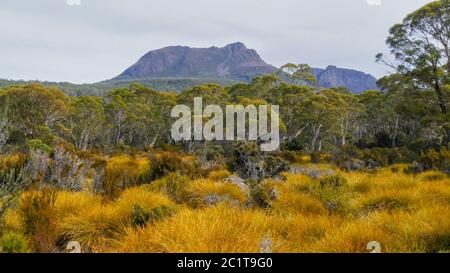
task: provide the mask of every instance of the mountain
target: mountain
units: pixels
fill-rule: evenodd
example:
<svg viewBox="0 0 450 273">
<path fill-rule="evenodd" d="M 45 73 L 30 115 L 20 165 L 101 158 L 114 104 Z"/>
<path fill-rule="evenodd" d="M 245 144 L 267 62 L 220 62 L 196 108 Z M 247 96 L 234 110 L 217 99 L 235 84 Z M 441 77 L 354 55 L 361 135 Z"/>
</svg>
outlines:
<svg viewBox="0 0 450 273">
<path fill-rule="evenodd" d="M 195 48 L 184 46 L 171 46 L 149 52 L 142 57 L 134 64 L 118 76 L 106 82 L 118 85 L 123 85 L 131 81 L 145 82 L 151 85 L 163 81 L 165 86 L 175 90 L 182 86 L 189 86 L 190 82 L 200 83 L 205 82 L 214 82 L 222 84 L 232 84 L 238 82 L 247 82 L 256 76 L 277 72 L 276 67 L 265 62 L 254 49 L 248 49 L 242 42 L 236 42 L 223 47 Z M 371 89 L 377 89 L 376 78 L 368 74 L 358 71 L 340 68 L 332 65 L 324 69 L 314 68 L 313 73 L 318 81 L 318 85 L 327 88 L 344 86 L 352 92 L 357 93 Z"/>
<path fill-rule="evenodd" d="M 275 72 L 276 68 L 264 62 L 255 50 L 249 49 L 242 43 L 237 42 L 221 48 L 216 47 L 204 48 L 192 48 L 184 46 L 171 46 L 149 52 L 141 58 L 134 65 L 112 80 L 135 80 L 150 79 L 173 78 L 198 78 L 221 79 L 235 81 L 248 81 L 256 76 Z"/>
<path fill-rule="evenodd" d="M 265 62 L 254 49 L 248 49 L 243 43 L 237 42 L 224 47 L 192 48 L 185 46 L 172 46 L 148 52 L 133 65 L 115 78 L 97 83 L 80 85 L 68 83 L 44 82 L 38 82 L 47 86 L 58 86 L 68 94 L 77 96 L 86 95 L 103 95 L 111 89 L 125 87 L 134 82 L 138 82 L 147 87 L 163 91 L 182 91 L 197 85 L 205 83 L 217 83 L 223 85 L 230 85 L 241 82 L 248 82 L 256 76 L 277 72 L 277 68 Z M 329 66 L 325 69 L 313 68 L 313 73 L 318 81 L 318 86 L 329 88 L 343 86 L 355 94 L 370 89 L 378 89 L 376 83 L 377 79 L 370 75 L 362 72 L 348 69 L 339 68 L 335 66 Z M 13 81 L 0 79 L 0 88 L 6 86 L 31 83 L 36 81 Z"/>
<path fill-rule="evenodd" d="M 354 93 L 360 93 L 367 90 L 378 90 L 377 79 L 371 75 L 366 73 L 354 70 L 348 69 L 339 68 L 335 66 L 331 65 L 324 69 L 316 68 L 313 69 L 313 73 L 316 78 L 319 85 L 326 88 L 338 87 L 342 86 L 347 88 L 350 91 Z"/>
</svg>

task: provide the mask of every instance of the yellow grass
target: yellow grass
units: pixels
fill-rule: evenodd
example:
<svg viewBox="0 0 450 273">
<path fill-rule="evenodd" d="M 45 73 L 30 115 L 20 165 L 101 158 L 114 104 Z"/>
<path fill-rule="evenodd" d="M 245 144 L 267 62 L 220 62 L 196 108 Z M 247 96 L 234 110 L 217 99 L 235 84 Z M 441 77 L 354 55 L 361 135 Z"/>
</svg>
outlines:
<svg viewBox="0 0 450 273">
<path fill-rule="evenodd" d="M 227 170 L 216 170 L 218 171 L 214 171 L 210 172 L 209 176 L 207 177 L 213 180 L 219 181 L 223 180 L 232 175 L 232 173 Z"/>
<path fill-rule="evenodd" d="M 223 202 L 236 205 L 241 205 L 247 200 L 247 196 L 243 193 L 239 187 L 235 185 L 227 183 L 216 182 L 212 180 L 208 179 L 200 179 L 190 184 L 187 189 L 188 203 L 194 207 L 201 207 L 208 206 L 206 199 L 209 197 L 213 196 L 223 200 Z"/>
<path fill-rule="evenodd" d="M 223 171 L 211 172 L 207 179 L 194 180 L 174 174 L 143 187 L 133 187 L 118 194 L 113 201 L 85 192 L 79 193 L 59 192 L 54 208 L 58 241 L 78 240 L 86 251 L 101 252 L 259 252 L 264 241 L 273 252 L 369 252 L 366 245 L 372 241 L 380 242 L 383 252 L 442 252 L 450 250 L 450 180 L 445 174 L 433 171 L 420 174 L 408 174 L 404 165 L 396 165 L 370 173 L 337 171 L 349 181 L 346 186 L 331 192 L 320 191 L 320 182 L 300 174 L 283 174 L 285 181 L 264 181 L 261 186 L 263 197 L 268 203 L 264 208 L 251 203 L 252 197 L 245 193 L 236 185 L 221 182 L 222 177 L 230 173 Z M 172 208 L 174 212 L 140 226 L 132 225 L 136 205 L 148 212 L 161 207 Z M 23 232 L 22 224 L 16 211 L 10 208 L 4 219 L 3 224 L 4 231 Z M 330 212 L 327 202 L 338 200 L 346 208 L 338 213 Z M 114 158 L 115 164 L 132 159 Z M 207 201 L 210 196 L 217 197 L 218 203 Z M 319 168 L 328 168 L 327 164 Z"/>
</svg>

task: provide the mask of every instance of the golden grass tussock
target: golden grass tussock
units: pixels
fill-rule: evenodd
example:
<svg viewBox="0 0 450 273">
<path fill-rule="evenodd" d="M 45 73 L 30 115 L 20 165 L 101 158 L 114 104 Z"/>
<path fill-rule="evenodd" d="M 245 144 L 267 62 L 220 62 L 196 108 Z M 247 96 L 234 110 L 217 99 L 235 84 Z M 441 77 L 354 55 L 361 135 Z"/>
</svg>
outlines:
<svg viewBox="0 0 450 273">
<path fill-rule="evenodd" d="M 56 197 L 50 192 L 31 191 L 24 193 L 18 207 L 7 210 L 2 222 L 3 233 L 24 234 L 31 251 L 38 249 L 52 251 L 55 245 L 63 248 L 68 241 L 74 240 L 81 243 L 84 251 L 106 252 L 260 252 L 264 245 L 274 252 L 370 252 L 366 245 L 372 241 L 380 242 L 383 252 L 445 252 L 450 250 L 450 179 L 443 173 L 432 171 L 419 174 L 410 174 L 404 171 L 406 167 L 394 166 L 371 172 L 349 172 L 339 171 L 335 174 L 314 179 L 302 174 L 283 173 L 284 180 L 267 180 L 255 185 L 250 194 L 244 192 L 236 185 L 222 182 L 222 178 L 231 174 L 222 170 L 211 172 L 206 179 L 195 179 L 176 173 L 171 173 L 146 185 L 128 188 L 120 191 L 114 199 L 85 192 L 57 192 Z M 50 236 L 42 239 L 42 228 L 51 228 Z M 44 223 L 38 219 L 47 219 Z"/>
<path fill-rule="evenodd" d="M 191 183 L 186 189 L 187 193 L 188 202 L 191 206 L 196 208 L 201 207 L 205 207 L 217 204 L 223 202 L 227 203 L 231 205 L 238 206 L 243 205 L 247 199 L 247 195 L 243 193 L 241 189 L 236 185 L 231 184 L 227 183 L 216 182 L 210 179 L 200 179 Z"/>
<path fill-rule="evenodd" d="M 68 216 L 72 216 L 80 213 L 92 207 L 94 207 L 102 203 L 103 199 L 101 196 L 89 193 L 83 192 L 72 192 L 62 191 L 57 194 L 55 205 L 55 213 L 57 218 L 62 219 Z"/>
<path fill-rule="evenodd" d="M 268 223 L 267 217 L 263 212 L 250 210 L 243 210 L 223 205 L 213 207 L 199 210 L 184 209 L 175 216 L 165 221 L 160 222 L 153 226 L 148 226 L 144 229 L 132 230 L 128 230 L 127 236 L 120 243 L 120 247 L 111 251 L 139 253 L 142 252 L 169 252 L 174 253 L 191 252 L 195 253 L 212 252 L 221 252 L 225 253 L 246 252 L 256 253 L 260 251 L 260 245 L 261 241 L 266 235 Z"/>
<path fill-rule="evenodd" d="M 143 175 L 148 171 L 149 167 L 149 162 L 147 158 L 135 158 L 127 156 L 122 155 L 109 158 L 106 161 L 104 183 L 103 188 L 105 194 L 111 197 L 116 198 L 120 193 L 124 189 L 138 185 Z"/>
<path fill-rule="evenodd" d="M 217 181 L 221 181 L 231 176 L 232 174 L 232 173 L 225 169 L 221 170 L 219 170 L 211 171 L 208 176 L 208 178 Z"/>
<path fill-rule="evenodd" d="M 65 240 L 76 240 L 88 248 L 92 248 L 98 245 L 103 246 L 125 233 L 126 228 L 133 226 L 135 217 L 144 217 L 144 219 L 138 219 L 145 222 L 138 224 L 143 224 L 151 218 L 154 209 L 167 208 L 172 211 L 176 211 L 176 205 L 167 197 L 160 193 L 153 192 L 140 188 L 135 188 L 124 191 L 116 201 L 107 203 L 96 200 L 98 202 L 84 202 L 88 206 L 78 208 L 78 210 L 62 220 L 61 224 L 59 228 L 61 237 Z M 57 207 L 58 211 L 62 207 Z M 60 206 L 65 203 L 59 203 Z M 138 213 L 144 215 L 136 215 Z"/>
<path fill-rule="evenodd" d="M 293 192 L 283 192 L 277 200 L 270 203 L 271 209 L 275 212 L 283 215 L 296 214 L 298 213 L 303 214 L 322 215 L 326 213 L 327 211 L 323 205 L 320 200 L 309 195 Z"/>
</svg>

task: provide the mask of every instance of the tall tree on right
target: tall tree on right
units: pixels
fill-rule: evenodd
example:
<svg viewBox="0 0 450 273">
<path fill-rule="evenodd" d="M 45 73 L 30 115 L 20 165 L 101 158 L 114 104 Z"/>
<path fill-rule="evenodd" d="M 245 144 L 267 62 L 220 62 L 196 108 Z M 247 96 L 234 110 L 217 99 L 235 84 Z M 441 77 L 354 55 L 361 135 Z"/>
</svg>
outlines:
<svg viewBox="0 0 450 273">
<path fill-rule="evenodd" d="M 450 37 L 450 0 L 440 0 L 428 4 L 407 16 L 401 24 L 394 25 L 390 30 L 387 42 L 391 52 L 395 59 L 395 62 L 388 62 L 381 53 L 377 55 L 377 61 L 388 65 L 395 69 L 397 73 L 416 84 L 420 87 L 434 90 L 440 111 L 444 114 L 448 113 L 445 94 L 450 83 L 449 73 L 450 67 L 450 53 L 449 49 Z"/>
</svg>

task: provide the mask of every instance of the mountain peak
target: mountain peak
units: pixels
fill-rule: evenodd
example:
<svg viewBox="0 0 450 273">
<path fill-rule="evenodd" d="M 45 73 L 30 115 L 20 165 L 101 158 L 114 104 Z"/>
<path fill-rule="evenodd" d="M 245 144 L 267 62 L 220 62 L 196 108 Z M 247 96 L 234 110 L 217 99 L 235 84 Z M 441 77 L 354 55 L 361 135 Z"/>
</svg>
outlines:
<svg viewBox="0 0 450 273">
<path fill-rule="evenodd" d="M 236 43 L 232 43 L 225 46 L 225 48 L 229 48 L 233 50 L 246 50 L 247 48 L 244 43 L 240 42 L 234 42 Z"/>
<path fill-rule="evenodd" d="M 323 69 L 313 69 L 313 73 L 316 78 L 318 83 L 322 86 L 328 88 L 337 87 L 341 86 L 345 87 L 350 91 L 354 93 L 360 93 L 367 90 L 374 90 L 378 89 L 377 83 L 377 79 L 371 75 L 360 71 L 350 69 L 340 68 L 334 65 L 330 65 Z"/>
<path fill-rule="evenodd" d="M 265 62 L 255 50 L 247 48 L 243 42 L 234 42 L 223 47 L 195 48 L 187 46 L 170 46 L 155 50 L 150 51 L 142 57 L 133 65 L 127 69 L 113 80 L 120 81 L 140 81 L 168 79 L 184 80 L 189 79 L 195 79 L 201 82 L 247 82 L 258 76 L 276 72 L 277 68 Z M 357 93 L 371 89 L 377 89 L 376 78 L 368 74 L 354 70 L 340 68 L 334 65 L 329 65 L 325 69 L 317 68 L 313 68 L 313 73 L 316 77 L 319 85 L 327 88 L 343 86 L 352 92 Z"/>
<path fill-rule="evenodd" d="M 136 63 L 119 75 L 115 80 L 133 80 L 159 78 L 220 78 L 239 81 L 240 80 L 249 80 L 256 76 L 275 72 L 276 68 L 264 62 L 255 50 L 249 49 L 241 42 L 237 42 L 225 46 L 221 48 L 217 47 L 203 48 L 193 48 L 186 46 L 171 46 L 156 50 L 151 51 L 146 54 Z"/>
</svg>

